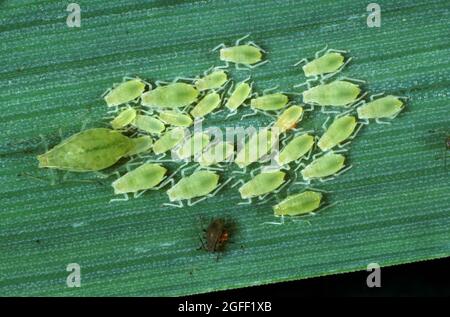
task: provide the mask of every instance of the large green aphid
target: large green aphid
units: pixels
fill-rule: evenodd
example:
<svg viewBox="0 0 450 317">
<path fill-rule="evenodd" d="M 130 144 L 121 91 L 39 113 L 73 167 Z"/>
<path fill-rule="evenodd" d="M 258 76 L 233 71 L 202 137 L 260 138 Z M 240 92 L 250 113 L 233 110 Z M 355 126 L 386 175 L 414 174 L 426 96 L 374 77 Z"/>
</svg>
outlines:
<svg viewBox="0 0 450 317">
<path fill-rule="evenodd" d="M 241 169 L 257 161 L 264 156 L 269 153 L 277 141 L 277 134 L 273 133 L 268 129 L 263 129 L 258 132 L 251 135 L 249 139 L 236 155 L 235 162 Z"/>
<path fill-rule="evenodd" d="M 221 100 L 220 95 L 217 93 L 213 92 L 208 94 L 200 100 L 198 104 L 194 107 L 190 113 L 194 118 L 201 118 L 205 116 L 213 111 L 220 106 Z"/>
<path fill-rule="evenodd" d="M 137 192 L 154 188 L 157 185 L 163 180 L 167 170 L 163 167 L 157 164 L 146 163 L 129 172 L 122 176 L 112 183 L 112 187 L 114 188 L 114 194 L 138 193 Z M 126 195 L 126 199 L 128 198 Z"/>
<path fill-rule="evenodd" d="M 142 80 L 138 79 L 132 79 L 123 82 L 119 84 L 110 90 L 109 89 L 104 97 L 108 107 L 118 106 L 123 104 L 134 100 L 141 96 L 145 89 L 146 84 Z"/>
<path fill-rule="evenodd" d="M 322 193 L 313 191 L 306 191 L 301 193 L 292 195 L 289 196 L 279 203 L 273 207 L 275 217 L 276 216 L 297 216 L 307 214 L 312 212 L 320 207 L 322 198 Z"/>
<path fill-rule="evenodd" d="M 188 127 L 192 125 L 193 121 L 191 117 L 187 114 L 182 113 L 174 110 L 167 110 L 160 113 L 159 114 L 159 119 L 166 123 L 167 124 L 174 126 L 181 127 Z"/>
<path fill-rule="evenodd" d="M 198 91 L 202 91 L 216 89 L 221 88 L 228 80 L 228 78 L 226 72 L 222 70 L 215 70 L 201 78 L 196 80 L 194 84 Z"/>
<path fill-rule="evenodd" d="M 110 122 L 113 129 L 120 129 L 132 123 L 136 117 L 136 111 L 134 108 L 128 107 L 130 108 L 127 108 L 121 112 Z"/>
<path fill-rule="evenodd" d="M 184 128 L 175 128 L 164 133 L 153 145 L 153 152 L 156 154 L 161 154 L 173 149 L 174 148 L 179 144 L 182 142 L 185 137 L 185 132 Z"/>
<path fill-rule="evenodd" d="M 206 133 L 200 132 L 194 132 L 194 134 L 186 139 L 181 145 L 179 149 L 178 149 L 176 153 L 179 160 L 184 160 L 201 153 L 206 147 L 210 141 L 210 135 Z"/>
<path fill-rule="evenodd" d="M 386 96 L 375 100 L 373 100 L 375 96 L 379 96 L 381 94 L 371 96 L 370 101 L 357 108 L 358 118 L 365 120 L 367 124 L 369 119 L 375 119 L 377 123 L 390 123 L 388 122 L 381 121 L 378 119 L 385 119 L 383 118 L 393 119 L 399 114 L 404 107 L 404 104 L 400 98 L 405 98 L 391 95 Z"/>
<path fill-rule="evenodd" d="M 167 191 L 167 193 L 171 202 L 179 201 L 181 203 L 175 206 L 179 207 L 183 206 L 181 202 L 183 200 L 188 200 L 188 205 L 190 206 L 199 202 L 206 198 L 215 195 L 211 193 L 218 187 L 219 176 L 215 173 L 210 171 L 198 171 L 187 177 L 183 177 L 180 181 Z M 192 203 L 191 199 L 199 197 L 209 195 Z"/>
<path fill-rule="evenodd" d="M 133 125 L 137 128 L 148 133 L 156 134 L 160 134 L 164 131 L 165 127 L 164 123 L 157 119 L 151 116 L 145 115 L 137 115 L 134 121 L 133 120 Z"/>
<path fill-rule="evenodd" d="M 321 181 L 329 180 L 349 169 L 352 166 L 350 166 L 343 170 L 341 169 L 344 167 L 345 157 L 341 154 L 330 152 L 320 157 L 315 159 L 301 171 L 304 180 L 308 182 L 313 179 L 318 179 Z M 326 179 L 326 177 L 330 177 Z"/>
<path fill-rule="evenodd" d="M 288 143 L 275 158 L 276 162 L 281 166 L 286 165 L 294 161 L 299 162 L 299 160 L 303 158 L 307 153 L 311 153 L 312 148 L 314 144 L 314 137 L 309 134 L 301 134 L 303 135 L 296 136 L 291 140 Z"/>
<path fill-rule="evenodd" d="M 198 158 L 198 162 L 201 166 L 205 167 L 220 163 L 229 160 L 234 153 L 234 147 L 232 143 L 220 141 L 206 149 Z"/>
<path fill-rule="evenodd" d="M 153 139 L 149 136 L 143 136 L 139 137 L 130 139 L 132 140 L 134 145 L 132 149 L 127 154 L 127 156 L 130 156 L 139 154 L 144 153 L 150 150 L 151 150 L 153 143 Z"/>
<path fill-rule="evenodd" d="M 254 177 L 249 181 L 243 184 L 239 189 L 240 194 L 242 199 L 247 199 L 260 196 L 263 196 L 272 192 L 273 192 L 284 183 L 285 173 L 281 171 L 274 171 L 272 172 L 263 172 L 259 174 Z"/>
<path fill-rule="evenodd" d="M 257 46 L 254 42 L 250 41 L 242 45 L 239 43 L 251 34 L 247 34 L 247 35 L 239 39 L 235 42 L 235 46 L 230 47 L 226 47 L 224 43 L 220 44 L 213 49 L 213 51 L 220 48 L 220 60 L 225 61 L 226 63 L 226 67 L 228 67 L 229 62 L 235 63 L 237 69 L 243 69 L 238 66 L 243 65 L 249 68 L 254 68 L 263 65 L 269 61 L 262 61 L 264 50 Z"/>
<path fill-rule="evenodd" d="M 272 93 L 274 94 L 269 94 L 265 95 L 252 99 L 250 104 L 251 108 L 264 111 L 274 111 L 279 110 L 285 107 L 289 100 L 287 96 L 281 93 Z"/>
<path fill-rule="evenodd" d="M 42 155 L 37 156 L 39 163 L 39 167 L 44 167 L 79 172 L 99 171 L 113 165 L 122 157 L 127 155 L 134 148 L 134 144 L 133 140 L 114 130 L 103 128 L 95 128 L 80 132 L 72 136 Z"/>
<path fill-rule="evenodd" d="M 249 98 L 252 92 L 252 87 L 244 81 L 239 83 L 235 86 L 234 90 L 230 95 L 231 87 L 229 91 L 228 90 L 229 96 L 227 100 L 226 99 L 225 107 L 227 107 L 231 112 L 227 117 L 231 116 L 237 113 L 237 109 Z"/>
<path fill-rule="evenodd" d="M 337 145 L 344 146 L 339 144 L 348 139 L 352 139 L 356 135 L 357 131 L 353 134 L 357 125 L 356 117 L 347 115 L 340 117 L 336 118 L 330 126 L 326 130 L 319 140 L 317 144 L 322 151 L 326 151 L 333 148 Z M 325 121 L 324 125 L 327 123 Z"/>
<path fill-rule="evenodd" d="M 276 128 L 279 133 L 283 133 L 287 131 L 288 130 L 293 129 L 295 128 L 297 123 L 302 119 L 304 111 L 302 106 L 293 105 L 286 109 L 277 119 L 272 128 Z"/>
<path fill-rule="evenodd" d="M 163 86 L 159 86 L 156 88 L 145 93 L 141 97 L 142 105 L 149 107 L 164 108 L 176 108 L 185 107 L 193 103 L 197 99 L 199 92 L 194 86 L 189 84 L 179 82 L 177 83 L 173 83 Z"/>
</svg>

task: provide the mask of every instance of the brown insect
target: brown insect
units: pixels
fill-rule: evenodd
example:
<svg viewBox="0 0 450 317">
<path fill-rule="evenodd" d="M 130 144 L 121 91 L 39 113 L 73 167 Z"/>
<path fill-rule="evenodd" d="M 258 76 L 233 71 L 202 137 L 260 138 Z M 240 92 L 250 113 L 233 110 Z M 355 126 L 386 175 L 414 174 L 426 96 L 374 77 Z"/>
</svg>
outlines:
<svg viewBox="0 0 450 317">
<path fill-rule="evenodd" d="M 231 233 L 232 227 L 232 223 L 222 218 L 218 218 L 212 220 L 206 229 L 204 229 L 204 237 L 200 239 L 202 246 L 198 249 L 202 249 L 208 252 L 214 253 L 215 252 L 223 252 L 227 243 L 230 242 L 229 240 Z"/>
</svg>

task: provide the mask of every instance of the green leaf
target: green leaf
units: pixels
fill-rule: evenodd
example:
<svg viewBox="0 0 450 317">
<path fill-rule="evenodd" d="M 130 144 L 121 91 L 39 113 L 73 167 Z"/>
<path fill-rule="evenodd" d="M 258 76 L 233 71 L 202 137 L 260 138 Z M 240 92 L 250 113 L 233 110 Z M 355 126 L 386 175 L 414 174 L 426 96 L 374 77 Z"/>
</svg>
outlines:
<svg viewBox="0 0 450 317">
<path fill-rule="evenodd" d="M 449 159 L 445 168 L 445 140 L 449 125 L 450 46 L 448 28 L 449 14 L 448 1 L 385 1 L 381 3 L 381 28 L 367 28 L 367 1 L 277 1 L 271 0 L 190 2 L 186 1 L 77 1 L 81 8 L 81 28 L 70 28 L 66 26 L 67 2 L 16 0 L 0 3 L 1 60 L 0 81 L 0 118 L 2 130 L 0 137 L 0 255 L 0 295 L 183 295 L 361 270 L 373 261 L 385 266 L 450 256 L 450 236 Z M 108 203 L 113 196 L 110 180 L 104 184 L 68 181 L 53 186 L 24 175 L 46 176 L 49 172 L 38 170 L 36 156 L 44 151 L 39 135 L 43 134 L 51 147 L 59 142 L 58 129 L 66 137 L 81 130 L 82 122 L 88 118 L 95 127 L 108 110 L 100 95 L 124 76 L 139 76 L 151 81 L 196 76 L 213 65 L 221 65 L 217 54 L 209 51 L 221 42 L 231 45 L 235 40 L 251 32 L 251 39 L 268 51 L 267 57 L 271 62 L 250 72 L 230 70 L 234 80 L 245 79 L 250 73 L 258 91 L 278 85 L 280 90 L 293 91 L 292 85 L 305 81 L 300 69 L 291 66 L 303 57 L 310 58 L 327 43 L 332 48 L 349 50 L 353 60 L 342 74 L 366 80 L 365 89 L 371 93 L 385 92 L 410 97 L 406 109 L 389 125 L 369 124 L 352 143 L 348 156 L 353 168 L 336 179 L 316 186 L 334 192 L 326 196 L 334 206 L 302 222 L 273 226 L 262 224 L 273 219 L 272 202 L 261 205 L 239 205 L 238 191 L 229 187 L 212 199 L 181 209 L 162 206 L 168 199 L 164 192 L 150 191 L 139 198 L 124 202 Z M 228 216 L 236 221 L 237 230 L 227 251 L 217 262 L 214 255 L 198 250 L 202 222 L 216 216 Z M 239 120 L 240 115 L 226 120 L 220 115 L 204 121 L 214 126 L 265 125 L 271 121 L 262 116 Z M 68 263 L 78 263 L 81 267 L 81 288 L 67 288 Z M 303 127 L 319 129 L 325 117 L 315 112 L 304 119 Z M 80 174 L 71 179 L 84 179 Z"/>
</svg>

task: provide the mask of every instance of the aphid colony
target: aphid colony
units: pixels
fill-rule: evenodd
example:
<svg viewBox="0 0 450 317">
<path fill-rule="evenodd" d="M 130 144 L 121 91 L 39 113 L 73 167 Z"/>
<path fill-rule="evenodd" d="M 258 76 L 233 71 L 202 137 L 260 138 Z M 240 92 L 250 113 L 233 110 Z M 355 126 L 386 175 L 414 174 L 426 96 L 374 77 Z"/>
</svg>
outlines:
<svg viewBox="0 0 450 317">
<path fill-rule="evenodd" d="M 124 158 L 129 160 L 124 165 L 128 171 L 111 183 L 115 194 L 122 194 L 126 200 L 131 192 L 136 198 L 148 190 L 165 189 L 170 201 L 167 205 L 182 206 L 184 201 L 191 205 L 213 196 L 234 179 L 232 187 L 239 184 L 238 193 L 250 204 L 254 199 L 263 200 L 269 195 L 278 193 L 288 185 L 303 184 L 308 185 L 314 181 L 328 181 L 352 167 L 346 163 L 345 147 L 357 134 L 361 127 L 372 119 L 379 123 L 389 123 L 383 120 L 395 118 L 404 107 L 403 98 L 390 95 L 384 96 L 374 95 L 367 101 L 361 87 L 362 81 L 344 77 L 333 79 L 350 61 L 345 51 L 326 49 L 317 52 L 313 60 L 300 60 L 307 81 L 293 87 L 305 87 L 302 93 L 302 103 L 294 102 L 289 93 L 266 91 L 262 94 L 255 93 L 250 77 L 234 84 L 225 68 L 233 62 L 238 70 L 252 68 L 268 63 L 263 58 L 265 51 L 252 42 L 241 44 L 242 38 L 229 48 L 222 44 L 213 49 L 220 49 L 220 59 L 227 65 L 209 69 L 202 76 L 194 78 L 178 78 L 169 83 L 157 81 L 153 85 L 139 78 L 128 78 L 105 93 L 104 99 L 111 115 L 110 128 L 93 128 L 77 133 L 38 157 L 39 166 L 77 172 L 96 172 L 112 166 Z M 240 149 L 236 150 L 235 145 L 225 141 L 215 141 L 207 131 L 188 132 L 194 121 L 204 120 L 225 111 L 224 121 L 246 107 L 252 111 L 241 117 L 241 123 L 245 117 L 257 114 L 264 114 L 272 119 L 272 123 L 249 136 Z M 313 212 L 323 206 L 323 193 L 318 190 L 308 189 L 289 195 L 273 207 L 275 216 L 298 216 Z M 333 114 L 323 124 L 323 133 L 299 129 L 305 111 L 311 111 L 318 106 L 322 112 Z M 196 163 L 188 167 L 184 164 L 171 173 L 163 163 L 170 150 L 180 161 L 196 157 Z M 229 239 L 219 230 L 215 237 L 210 239 L 204 249 L 215 250 Z M 234 166 L 233 176 L 226 181 L 221 178 L 220 171 Z M 247 168 L 260 166 L 252 169 L 250 180 L 238 179 L 237 175 L 246 175 Z M 273 158 L 274 164 L 262 166 L 260 161 L 265 157 Z M 276 151 L 271 151 L 280 141 L 282 146 Z M 175 177 L 181 169 L 181 178 L 175 182 Z"/>
</svg>

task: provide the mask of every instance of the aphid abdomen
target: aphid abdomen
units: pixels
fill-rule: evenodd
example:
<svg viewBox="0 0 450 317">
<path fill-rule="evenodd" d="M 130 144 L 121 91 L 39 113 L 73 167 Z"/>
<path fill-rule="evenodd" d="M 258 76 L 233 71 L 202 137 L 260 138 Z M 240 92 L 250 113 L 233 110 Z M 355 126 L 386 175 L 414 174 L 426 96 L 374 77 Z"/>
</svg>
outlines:
<svg viewBox="0 0 450 317">
<path fill-rule="evenodd" d="M 168 110 L 170 111 L 164 111 L 159 114 L 159 118 L 166 123 L 173 126 L 182 127 L 188 127 L 192 125 L 193 121 L 189 115 L 177 112 L 178 111 L 172 111 Z"/>
<path fill-rule="evenodd" d="M 134 100 L 140 96 L 144 92 L 145 88 L 145 83 L 138 79 L 134 79 L 132 80 L 126 81 L 120 84 L 111 90 L 104 98 L 105 102 L 106 102 L 108 107 L 117 106 Z"/>
<path fill-rule="evenodd" d="M 139 129 L 149 133 L 152 133 L 159 134 L 164 131 L 165 127 L 164 123 L 157 119 L 150 116 L 144 115 L 137 115 L 133 123 L 133 125 Z"/>
<path fill-rule="evenodd" d="M 306 191 L 301 193 L 289 196 L 281 202 L 273 207 L 274 213 L 277 216 L 296 216 L 304 214 L 309 213 L 319 208 L 321 201 L 323 195 L 319 192 L 310 191 Z"/>
<path fill-rule="evenodd" d="M 119 132 L 113 130 L 102 128 L 96 128 L 83 131 L 72 136 L 44 154 L 38 156 L 39 163 L 39 167 L 46 167 L 79 172 L 96 171 L 112 166 L 115 163 L 122 157 L 128 154 L 134 146 L 133 141 Z"/>
<path fill-rule="evenodd" d="M 345 81 L 336 80 L 328 84 L 322 84 L 311 88 L 304 92 L 303 93 L 303 102 L 311 104 L 317 104 L 321 106 L 345 106 L 354 102 L 357 98 L 361 91 L 358 85 Z"/>
<path fill-rule="evenodd" d="M 279 93 L 275 93 L 273 94 L 266 95 L 252 99 L 251 100 L 251 107 L 257 109 L 265 111 L 269 111 L 278 110 L 284 107 L 288 102 L 289 101 L 287 96 L 283 94 Z"/>
<path fill-rule="evenodd" d="M 335 119 L 334 121 L 328 128 L 318 141 L 318 145 L 321 150 L 324 151 L 328 150 L 347 139 L 352 134 L 356 127 L 356 118 L 353 116 L 347 116 L 349 115 Z"/>
<path fill-rule="evenodd" d="M 219 106 L 221 101 L 220 96 L 220 95 L 214 92 L 210 93 L 203 98 L 199 102 L 193 109 L 190 113 L 194 118 L 200 118 L 205 116 L 210 113 Z"/>
<path fill-rule="evenodd" d="M 217 70 L 219 71 L 215 71 L 200 79 L 198 79 L 195 83 L 195 87 L 199 90 L 197 91 L 202 91 L 212 89 L 216 89 L 221 87 L 227 82 L 228 78 L 226 72 L 222 70 Z"/>
<path fill-rule="evenodd" d="M 402 101 L 397 97 L 390 95 L 388 95 L 365 104 L 357 108 L 358 117 L 361 119 L 372 119 L 389 118 L 393 117 L 399 113 L 403 109 L 404 105 Z"/>
<path fill-rule="evenodd" d="M 334 153 L 329 153 L 318 158 L 305 167 L 301 172 L 304 179 L 307 180 L 315 178 L 322 178 L 333 175 L 343 168 L 344 166 L 345 157 L 343 155 Z"/>
<path fill-rule="evenodd" d="M 184 83 L 173 83 L 166 86 L 160 86 L 155 89 L 145 93 L 141 97 L 142 101 L 142 105 L 151 107 L 168 108 L 176 108 L 188 106 L 196 100 L 199 92 L 194 86 Z"/>
<path fill-rule="evenodd" d="M 153 141 L 151 137 L 149 136 L 143 136 L 139 137 L 130 139 L 133 141 L 133 146 L 132 150 L 129 151 L 127 155 L 129 156 L 145 152 L 151 149 L 152 147 Z"/>
<path fill-rule="evenodd" d="M 161 154 L 166 152 L 176 147 L 183 140 L 185 136 L 185 132 L 183 128 L 175 128 L 171 130 L 170 130 L 165 133 L 154 143 L 153 148 L 153 152 L 156 154 Z"/>
<path fill-rule="evenodd" d="M 128 125 L 133 122 L 136 116 L 136 110 L 133 108 L 127 108 L 117 115 L 111 122 L 111 126 L 115 129 L 119 129 L 124 127 Z"/>
<path fill-rule="evenodd" d="M 198 171 L 187 177 L 183 178 L 175 185 L 167 191 L 170 201 L 176 201 L 190 199 L 206 195 L 212 192 L 216 188 L 218 184 L 219 176 L 213 172 L 207 171 Z"/>
<path fill-rule="evenodd" d="M 137 192 L 141 190 L 145 190 L 153 188 L 157 185 L 162 181 L 167 170 L 163 167 L 157 164 L 152 164 L 146 163 L 131 171 L 122 176 L 112 183 L 114 190 L 115 194 L 121 194 L 133 192 Z"/>
<path fill-rule="evenodd" d="M 262 60 L 262 55 L 261 50 L 253 46 L 247 45 L 240 45 L 232 47 L 220 49 L 220 58 L 222 61 L 231 62 L 238 64 L 242 64 L 249 65 L 256 64 Z"/>
<path fill-rule="evenodd" d="M 344 63 L 344 56 L 338 53 L 328 53 L 308 63 L 302 67 L 302 68 L 306 77 L 321 75 L 329 73 L 336 72 Z"/>
<path fill-rule="evenodd" d="M 291 162 L 297 160 L 302 157 L 309 152 L 314 144 L 314 137 L 308 134 L 304 134 L 294 138 L 284 147 L 280 153 L 276 158 L 278 165 L 282 166 Z"/>
<path fill-rule="evenodd" d="M 263 195 L 271 192 L 277 189 L 284 181 L 285 173 L 280 171 L 274 172 L 265 172 L 257 175 L 252 179 L 239 188 L 240 193 L 242 198 L 245 199 Z"/>
<path fill-rule="evenodd" d="M 283 133 L 287 130 L 294 128 L 296 124 L 301 118 L 303 114 L 303 108 L 299 106 L 291 106 L 282 113 L 277 120 L 274 125 L 274 128 L 277 128 L 279 133 Z"/>
<path fill-rule="evenodd" d="M 233 110 L 231 111 L 235 110 L 244 103 L 244 102 L 250 95 L 252 90 L 250 85 L 244 82 L 240 83 L 236 87 L 234 91 L 227 101 L 225 105 L 228 109 Z"/>
</svg>

